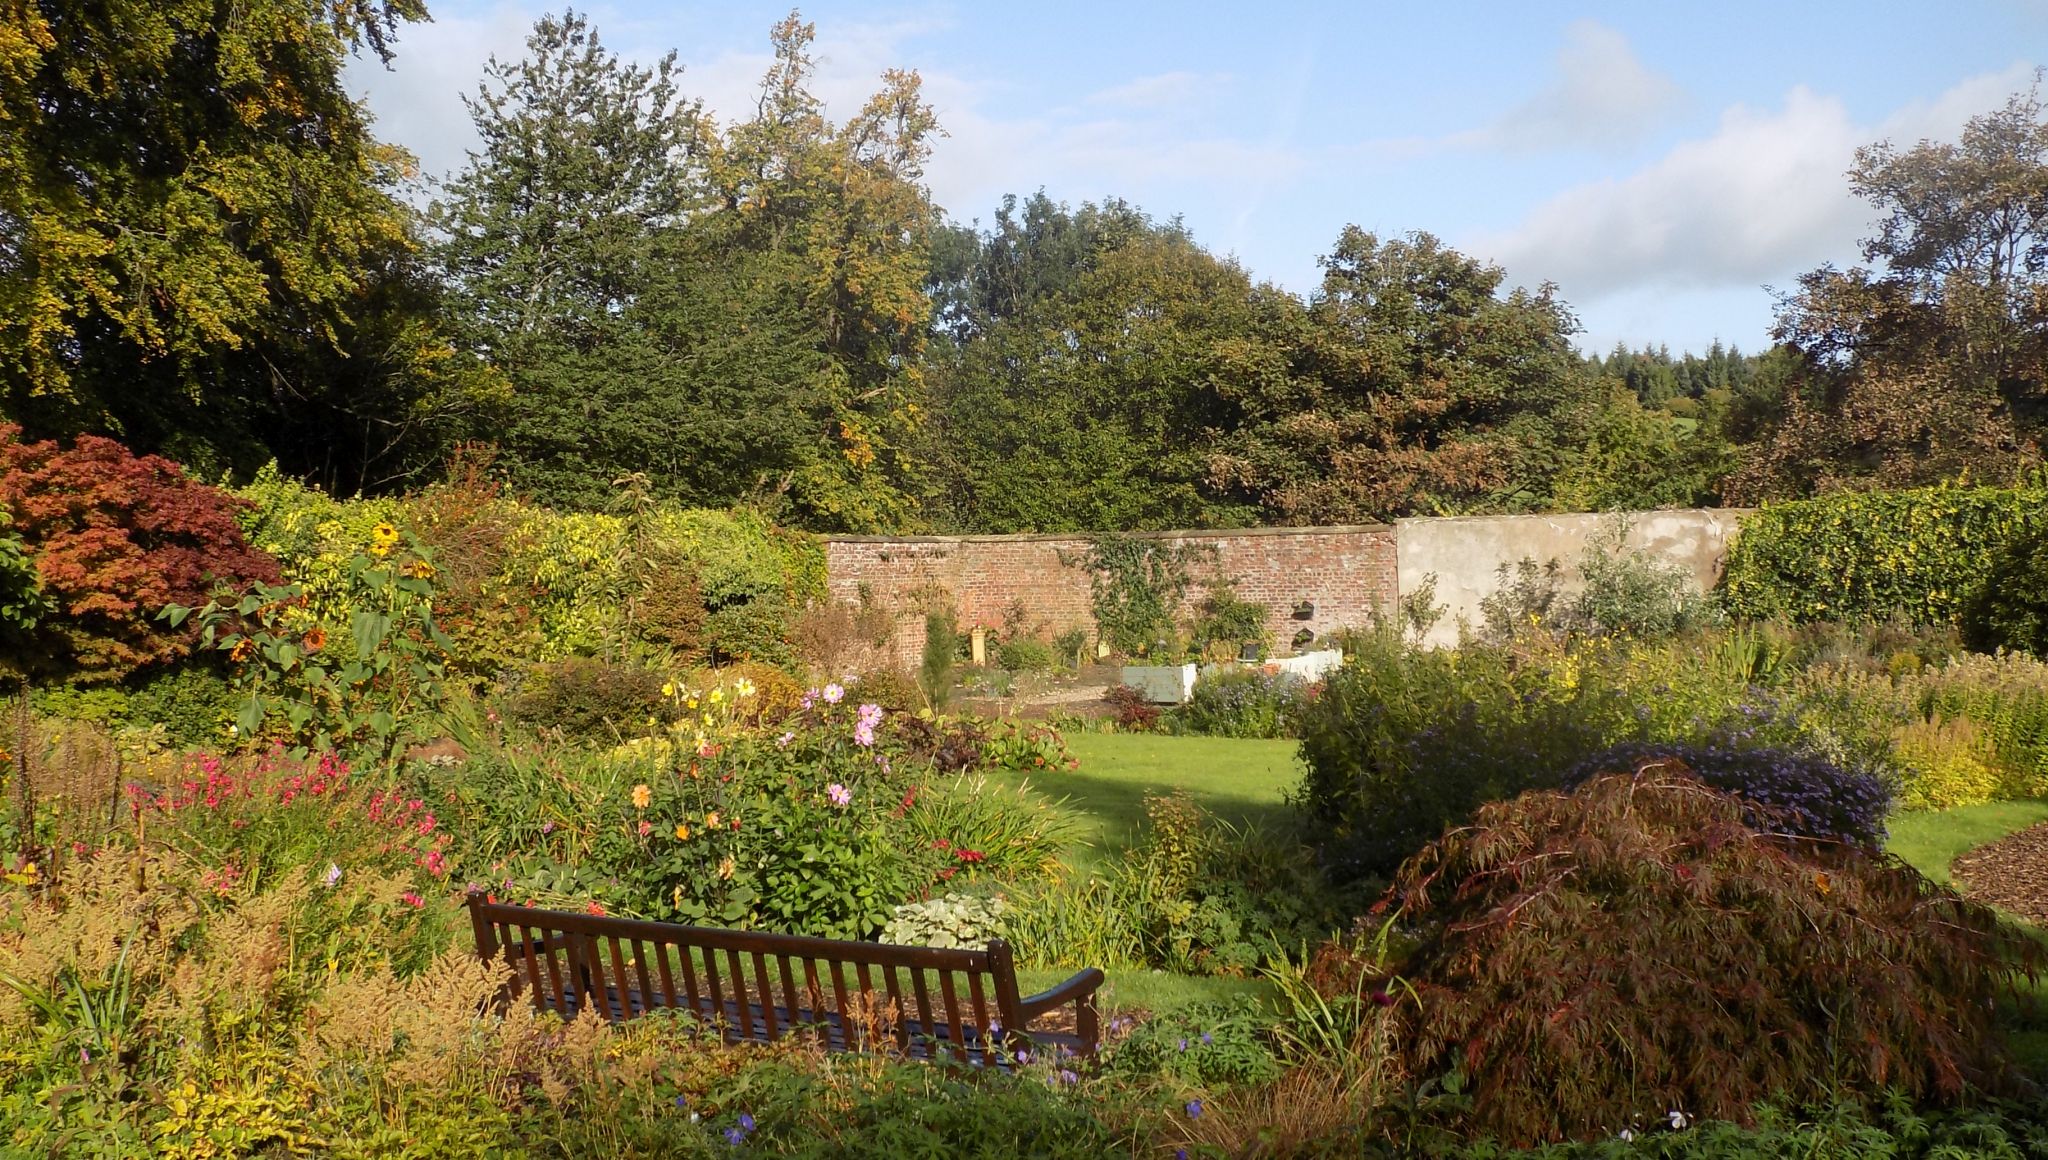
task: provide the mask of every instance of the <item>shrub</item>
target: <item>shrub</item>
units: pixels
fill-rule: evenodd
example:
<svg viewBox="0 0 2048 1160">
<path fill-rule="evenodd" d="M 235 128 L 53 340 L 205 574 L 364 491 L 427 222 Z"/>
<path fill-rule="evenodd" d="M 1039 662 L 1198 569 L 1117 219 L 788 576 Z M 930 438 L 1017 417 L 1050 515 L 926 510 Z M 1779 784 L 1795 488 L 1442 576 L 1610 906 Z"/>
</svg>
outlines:
<svg viewBox="0 0 2048 1160">
<path fill-rule="evenodd" d="M 1615 676 L 1601 666 L 1617 663 L 1609 653 L 1568 651 L 1540 640 L 1543 651 L 1524 653 L 1506 646 L 1469 645 L 1458 650 L 1429 651 L 1408 647 L 1390 630 L 1347 639 L 1345 665 L 1326 677 L 1322 694 L 1301 710 L 1302 755 L 1308 770 L 1296 798 L 1333 871 L 1345 879 L 1389 871 L 1449 826 L 1463 824 L 1479 805 L 1535 788 L 1556 788 L 1562 775 L 1583 757 L 1648 729 Z"/>
<path fill-rule="evenodd" d="M 2039 490 L 1945 486 L 1890 492 L 1847 492 L 1763 507 L 1744 518 L 1740 535 L 1731 547 L 1720 592 L 1732 615 L 1755 620 L 1878 622 L 1898 617 L 1917 624 L 1956 624 L 2009 544 L 2031 533 L 2048 495 Z M 2022 583 L 2018 600 L 2031 599 Z"/>
<path fill-rule="evenodd" d="M 1577 563 L 1578 591 L 1567 593 L 1562 565 L 1554 559 L 1539 567 L 1533 559 L 1524 558 L 1512 570 L 1506 563 L 1499 566 L 1497 589 L 1481 601 L 1485 638 L 1497 642 L 1510 640 L 1534 627 L 1561 632 L 1654 639 L 1672 636 L 1717 624 L 1724 618 L 1712 599 L 1700 590 L 1688 571 L 1645 552 L 1626 548 L 1627 522 L 1616 520 L 1591 537 Z"/>
<path fill-rule="evenodd" d="M 1149 703 L 1139 689 L 1125 685 L 1114 685 L 1105 689 L 1103 699 L 1110 708 L 1114 720 L 1119 728 L 1134 731 L 1149 731 L 1157 725 L 1161 716 L 1159 708 Z"/>
<path fill-rule="evenodd" d="M 715 665 L 753 661 L 779 666 L 788 664 L 792 658 L 787 632 L 792 611 L 780 596 L 764 596 L 723 604 L 706 615 L 700 632 L 705 654 Z"/>
<path fill-rule="evenodd" d="M 1882 847 L 1894 794 L 1890 786 L 1873 772 L 1848 770 L 1820 756 L 1774 747 L 1741 747 L 1722 737 L 1699 744 L 1630 743 L 1589 758 L 1564 777 L 1562 787 L 1567 793 L 1607 775 L 1634 773 L 1662 765 L 1683 770 L 1703 783 L 1753 806 L 1744 817 L 1753 829 L 1839 842 L 1876 850 Z"/>
<path fill-rule="evenodd" d="M 748 725 L 764 728 L 776 727 L 799 711 L 806 689 L 782 668 L 760 662 L 743 662 L 690 679 L 692 687 L 724 688 L 729 696 L 741 680 L 748 681 L 755 692 L 739 707 L 741 719 Z"/>
<path fill-rule="evenodd" d="M 1988 570 L 1964 604 L 1960 621 L 1968 647 L 1986 652 L 2009 648 L 2048 658 L 2048 528 L 2036 517 L 2014 532 L 1991 553 Z"/>
<path fill-rule="evenodd" d="M 13 529 L 33 559 L 40 586 L 51 607 L 33 632 L 33 653 L 15 658 L 20 666 L 45 675 L 60 673 L 85 681 L 117 680 L 145 667 L 166 665 L 191 653 L 198 633 L 156 621 L 157 612 L 171 604 L 202 604 L 216 584 L 234 587 L 280 579 L 276 561 L 249 546 L 236 520 L 238 500 L 188 477 L 176 464 L 155 456 L 135 456 L 114 440 L 82 435 L 68 450 L 52 442 L 23 442 L 18 427 L 0 424 L 0 502 L 13 516 Z"/>
<path fill-rule="evenodd" d="M 462 447 L 449 466 L 447 477 L 405 501 L 398 521 L 414 534 L 437 568 L 434 610 L 435 623 L 451 639 L 451 652 L 463 674 L 492 678 L 535 656 L 543 638 L 533 609 L 534 591 L 502 580 L 523 516 L 489 476 L 490 451 Z"/>
<path fill-rule="evenodd" d="M 1032 636 L 1020 636 L 1005 640 L 997 646 L 995 660 L 1002 669 L 1011 672 L 1027 672 L 1034 673 L 1051 671 L 1056 665 L 1056 657 L 1051 645 L 1045 641 Z"/>
<path fill-rule="evenodd" d="M 1229 668 L 1200 677 L 1189 700 L 1163 715 L 1170 732 L 1241 738 L 1279 738 L 1293 735 L 1300 707 L 1309 699 L 1309 683 L 1298 675 L 1282 672 L 1268 673 L 1255 668 Z"/>
<path fill-rule="evenodd" d="M 896 633 L 895 617 L 863 587 L 859 603 L 836 600 L 816 601 L 797 616 L 790 630 L 797 657 L 815 677 L 851 672 L 874 663 Z"/>
<path fill-rule="evenodd" d="M 1484 807 L 1471 827 L 1451 831 L 1404 866 L 1390 898 L 1422 937 L 1401 971 L 1416 994 L 1403 1047 L 1411 1076 L 1464 1078 L 1472 1097 L 1465 1127 L 1514 1143 L 1603 1136 L 1675 1109 L 1691 1117 L 1743 1120 L 1762 1100 L 1876 1099 L 1891 1089 L 1928 1102 L 1954 1103 L 1973 1091 L 2006 1092 L 2024 1087 L 1995 1024 L 1995 1001 L 2042 961 L 2031 939 L 1896 861 L 1848 846 L 1761 834 L 1745 822 L 1745 804 L 1665 765 L 1636 774 L 1595 779 L 1572 794 L 1539 792 Z"/>
<path fill-rule="evenodd" d="M 950 702 L 953 686 L 953 672 L 962 639 L 950 609 L 928 613 L 926 617 L 924 645 L 917 681 L 927 706 L 935 713 L 944 711 Z"/>
<path fill-rule="evenodd" d="M 673 717 L 672 707 L 662 693 L 665 677 L 652 670 L 590 658 L 575 658 L 531 669 L 520 692 L 512 698 L 509 708 L 515 718 L 542 728 L 558 728 L 568 734 L 583 736 L 644 735 L 649 718 L 665 721 Z"/>
<path fill-rule="evenodd" d="M 1624 545 L 1629 524 L 1619 520 L 1590 539 L 1578 565 L 1583 589 L 1570 601 L 1569 613 L 1574 626 L 1605 634 L 1624 634 L 1639 638 L 1657 638 L 1693 631 L 1719 622 L 1723 617 L 1715 602 L 1702 591 L 1689 571 L 1644 551 L 1630 550 Z"/>
<path fill-rule="evenodd" d="M 181 746 L 219 743 L 234 720 L 238 698 L 223 674 L 211 665 L 189 663 L 126 686 L 61 686 L 35 690 L 36 711 L 65 719 L 141 729 L 161 726 L 163 740 Z"/>
<path fill-rule="evenodd" d="M 862 700 L 876 703 L 892 711 L 914 711 L 925 706 L 925 696 L 915 680 L 895 670 L 883 669 L 863 673 L 856 680 L 853 686 Z"/>
</svg>

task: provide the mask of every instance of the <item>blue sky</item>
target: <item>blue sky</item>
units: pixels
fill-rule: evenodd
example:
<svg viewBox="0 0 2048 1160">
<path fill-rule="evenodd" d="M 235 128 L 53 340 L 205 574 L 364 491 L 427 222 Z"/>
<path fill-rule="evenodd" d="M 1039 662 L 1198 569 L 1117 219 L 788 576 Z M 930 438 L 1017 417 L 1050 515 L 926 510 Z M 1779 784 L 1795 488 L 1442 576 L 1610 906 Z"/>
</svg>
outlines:
<svg viewBox="0 0 2048 1160">
<path fill-rule="evenodd" d="M 1203 244 L 1239 259 L 1254 275 L 1306 293 L 1318 282 L 1317 260 L 1348 222 L 1387 235 L 1422 229 L 1506 267 L 1514 283 L 1556 282 L 1582 321 L 1581 346 L 1602 351 L 1618 340 L 1700 350 L 1717 338 L 1751 351 L 1766 346 L 1774 287 L 1825 261 L 1852 262 L 1873 218 L 1842 177 L 1858 144 L 1952 138 L 1969 116 L 1997 107 L 2048 61 L 2048 0 L 1865 2 L 1289 4 L 1224 5 L 1096 2 L 999 5 L 811 3 L 802 15 L 817 25 L 818 88 L 835 115 L 850 115 L 889 66 L 918 69 L 946 130 L 927 173 L 936 198 L 957 220 L 987 219 L 1002 193 L 1044 190 L 1069 203 L 1121 195 L 1160 217 L 1181 214 Z M 381 135 L 416 152 L 430 175 L 458 167 L 474 139 L 458 95 L 475 88 L 487 56 L 516 57 L 530 23 L 550 6 L 506 0 L 429 0 L 436 22 L 403 30 L 391 70 L 358 61 L 349 77 L 377 117 Z M 649 61 L 672 47 L 685 67 L 683 88 L 730 120 L 741 115 L 769 58 L 766 31 L 786 5 L 626 2 L 584 7 L 614 50 Z"/>
</svg>

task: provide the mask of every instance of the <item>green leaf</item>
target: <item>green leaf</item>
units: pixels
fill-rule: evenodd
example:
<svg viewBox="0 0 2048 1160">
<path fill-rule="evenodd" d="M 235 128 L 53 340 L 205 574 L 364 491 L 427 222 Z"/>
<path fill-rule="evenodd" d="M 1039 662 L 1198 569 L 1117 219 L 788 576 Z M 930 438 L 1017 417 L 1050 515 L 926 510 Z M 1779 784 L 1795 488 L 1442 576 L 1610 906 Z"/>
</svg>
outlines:
<svg viewBox="0 0 2048 1160">
<path fill-rule="evenodd" d="M 355 612 L 350 625 L 358 657 L 366 660 L 374 656 L 380 649 L 389 633 L 391 625 L 390 617 L 384 613 L 368 610 Z"/>
<path fill-rule="evenodd" d="M 239 711 L 237 718 L 237 725 L 244 737 L 253 737 L 260 732 L 265 713 L 264 701 L 260 695 L 252 692 Z"/>
</svg>

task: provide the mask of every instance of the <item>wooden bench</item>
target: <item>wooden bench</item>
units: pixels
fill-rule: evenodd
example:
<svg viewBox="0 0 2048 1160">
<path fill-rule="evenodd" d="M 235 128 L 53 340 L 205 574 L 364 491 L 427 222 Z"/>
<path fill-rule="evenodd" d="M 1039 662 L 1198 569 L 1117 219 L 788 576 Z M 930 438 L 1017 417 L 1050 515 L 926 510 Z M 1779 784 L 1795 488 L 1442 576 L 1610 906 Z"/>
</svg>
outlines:
<svg viewBox="0 0 2048 1160">
<path fill-rule="evenodd" d="M 731 1042 L 765 1042 L 789 1035 L 809 1035 L 833 1051 L 887 1051 L 913 1058 L 957 1060 L 977 1067 L 988 1062 L 992 1040 L 1010 1053 L 1045 1050 L 1092 1057 L 1100 1040 L 1095 995 L 1105 976 L 1093 967 L 1040 994 L 1019 996 L 1011 950 L 1000 938 L 983 950 L 926 948 L 689 926 L 499 904 L 473 893 L 467 900 L 479 957 L 513 967 L 512 993 L 526 991 L 537 1008 L 573 1018 L 589 1004 L 615 1022 L 664 1008 L 690 1012 Z M 1033 1025 L 1071 1006 L 1073 1027 L 1034 1029 Z"/>
</svg>

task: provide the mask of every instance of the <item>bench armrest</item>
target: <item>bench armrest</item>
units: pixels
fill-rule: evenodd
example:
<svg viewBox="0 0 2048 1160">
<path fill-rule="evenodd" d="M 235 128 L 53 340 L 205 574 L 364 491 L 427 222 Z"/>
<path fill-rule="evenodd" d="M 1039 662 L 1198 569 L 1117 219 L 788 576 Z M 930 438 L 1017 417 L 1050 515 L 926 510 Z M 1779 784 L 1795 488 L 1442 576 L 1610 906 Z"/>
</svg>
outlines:
<svg viewBox="0 0 2048 1160">
<path fill-rule="evenodd" d="M 1090 999 L 1106 978 L 1100 969 L 1088 968 L 1048 990 L 1023 998 L 1019 1002 L 1019 1008 L 1027 1023 L 1045 1012 L 1072 1002 Z"/>
</svg>

